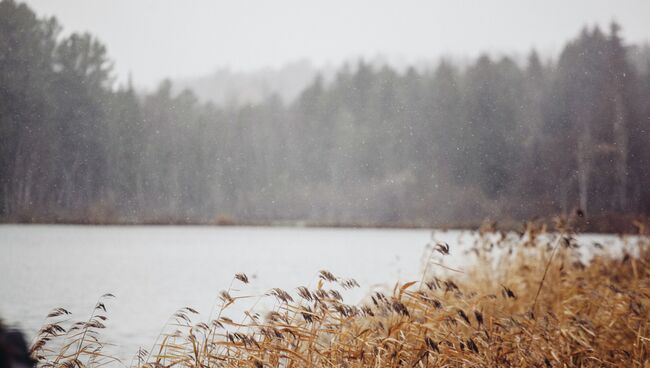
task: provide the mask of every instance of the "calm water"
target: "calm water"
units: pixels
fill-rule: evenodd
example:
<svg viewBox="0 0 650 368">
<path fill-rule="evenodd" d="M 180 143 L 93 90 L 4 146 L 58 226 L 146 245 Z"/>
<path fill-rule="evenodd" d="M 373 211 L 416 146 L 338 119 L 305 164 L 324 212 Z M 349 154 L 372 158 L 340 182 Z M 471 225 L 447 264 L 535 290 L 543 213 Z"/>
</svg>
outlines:
<svg viewBox="0 0 650 368">
<path fill-rule="evenodd" d="M 449 265 L 462 265 L 465 257 L 455 246 L 466 233 L 456 231 L 436 232 L 421 230 L 260 228 L 178 227 L 106 227 L 1 225 L 0 231 L 0 316 L 6 323 L 22 328 L 30 337 L 40 328 L 47 313 L 54 307 L 66 307 L 77 320 L 87 319 L 100 295 L 107 293 L 115 294 L 116 298 L 107 303 L 109 319 L 103 337 L 118 346 L 108 348 L 120 357 L 129 359 L 140 346 L 149 349 L 166 321 L 179 307 L 191 306 L 202 313 L 194 321 L 207 320 L 218 299 L 218 291 L 228 288 L 235 273 L 244 272 L 251 278 L 251 283 L 240 294 L 261 294 L 276 286 L 292 292 L 298 285 L 314 286 L 318 270 L 326 269 L 338 276 L 355 278 L 363 287 L 344 293 L 347 302 L 357 302 L 373 288 L 392 287 L 395 280 L 417 280 L 425 245 L 433 239 L 453 245 Z M 238 317 L 236 308 L 232 317 Z"/>
<path fill-rule="evenodd" d="M 0 316 L 9 324 L 20 327 L 31 336 L 40 328 L 47 313 L 54 307 L 62 306 L 72 312 L 74 318 L 87 319 L 98 297 L 109 292 L 117 296 L 108 303 L 109 320 L 103 336 L 111 342 L 120 344 L 115 348 L 122 357 L 137 352 L 138 345 L 149 348 L 165 322 L 174 311 L 181 307 L 192 306 L 206 319 L 214 305 L 219 291 L 228 288 L 235 273 L 244 271 L 251 279 L 251 284 L 244 290 L 260 294 L 273 287 L 280 287 L 292 292 L 296 286 L 313 284 L 318 270 L 326 269 L 338 276 L 355 278 L 363 288 L 346 293 L 346 301 L 357 302 L 371 287 L 398 280 L 411 279 L 417 276 L 424 248 L 431 238 L 431 232 L 424 230 L 387 230 L 263 228 L 171 227 L 103 227 L 2 225 L 0 229 Z"/>
</svg>

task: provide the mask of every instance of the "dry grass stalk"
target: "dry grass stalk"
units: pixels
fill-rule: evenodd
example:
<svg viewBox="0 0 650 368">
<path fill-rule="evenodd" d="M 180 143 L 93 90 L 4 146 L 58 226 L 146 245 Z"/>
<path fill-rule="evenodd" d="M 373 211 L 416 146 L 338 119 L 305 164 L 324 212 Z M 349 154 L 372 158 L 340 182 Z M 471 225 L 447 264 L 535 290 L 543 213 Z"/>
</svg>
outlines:
<svg viewBox="0 0 650 368">
<path fill-rule="evenodd" d="M 635 256 L 626 253 L 619 259 L 596 255 L 587 266 L 575 257 L 576 243 L 571 232 L 545 233 L 545 229 L 530 225 L 520 234 L 483 234 L 471 249 L 478 263 L 461 273 L 447 270 L 431 259 L 422 280 L 397 285 L 391 295 L 378 292 L 368 295 L 368 301 L 360 305 L 345 304 L 337 288 L 359 287 L 356 281 L 341 279 L 326 271 L 320 271 L 316 288 L 298 287 L 295 294 L 276 288 L 257 298 L 275 298 L 275 308 L 263 318 L 252 309 L 241 323 L 223 317 L 223 311 L 247 295 L 237 295 L 232 286 L 220 294 L 221 305 L 209 322 L 193 323 L 191 317 L 196 312 L 189 307 L 179 310 L 167 324 L 174 331 L 163 333 L 150 351 L 139 350 L 131 365 L 137 367 L 445 367 L 483 367 L 512 366 L 561 367 L 646 366 L 650 359 L 650 250 L 646 239 L 639 237 L 629 249 Z M 90 319 L 72 331 L 64 331 L 57 322 L 45 324 L 31 350 L 41 366 L 99 366 L 106 363 L 96 331 L 102 327 L 103 314 L 94 312 Z M 443 257 L 449 253 L 449 246 L 441 243 L 432 248 Z M 245 274 L 237 274 L 233 280 L 245 285 L 250 281 Z M 68 317 L 67 310 L 56 309 L 50 318 Z M 68 339 L 55 350 L 49 348 L 61 339 Z M 101 299 L 95 312 L 102 312 Z M 596 253 L 603 245 L 593 244 Z"/>
</svg>

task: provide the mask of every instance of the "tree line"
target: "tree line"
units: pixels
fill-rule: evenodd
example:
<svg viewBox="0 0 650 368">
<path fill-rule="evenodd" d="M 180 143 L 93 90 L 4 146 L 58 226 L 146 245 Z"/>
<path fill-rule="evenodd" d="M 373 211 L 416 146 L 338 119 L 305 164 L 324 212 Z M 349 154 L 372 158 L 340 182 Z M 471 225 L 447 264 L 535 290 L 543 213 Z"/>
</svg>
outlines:
<svg viewBox="0 0 650 368">
<path fill-rule="evenodd" d="M 429 71 L 410 68 L 403 71 L 364 62 L 343 65 L 331 81 L 317 76 L 294 101 L 283 101 L 275 95 L 257 104 L 227 105 L 200 102 L 190 89 L 174 94 L 171 81 L 164 81 L 152 93 L 137 93 L 131 84 L 116 87 L 106 47 L 89 33 L 61 36 L 61 27 L 54 18 L 40 18 L 27 6 L 11 0 L 0 1 L 0 218 L 9 221 L 260 223 L 291 221 L 328 224 L 407 225 L 457 225 L 486 219 L 525 219 L 569 212 L 579 207 L 584 214 L 650 214 L 650 51 L 624 42 L 617 24 L 604 31 L 597 27 L 586 28 L 565 46 L 557 60 L 543 60 L 533 51 L 524 62 L 484 54 L 463 68 L 445 59 Z"/>
</svg>

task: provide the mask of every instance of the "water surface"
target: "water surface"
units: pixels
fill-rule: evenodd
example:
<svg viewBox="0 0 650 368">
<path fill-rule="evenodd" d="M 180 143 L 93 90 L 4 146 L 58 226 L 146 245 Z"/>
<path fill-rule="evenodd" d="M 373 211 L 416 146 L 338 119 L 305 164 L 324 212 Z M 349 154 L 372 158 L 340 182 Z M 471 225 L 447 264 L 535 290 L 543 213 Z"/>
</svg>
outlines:
<svg viewBox="0 0 650 368">
<path fill-rule="evenodd" d="M 362 287 L 344 293 L 347 302 L 356 303 L 374 288 L 391 288 L 396 281 L 418 280 L 426 244 L 433 240 L 451 244 L 451 255 L 445 258 L 446 265 L 462 268 L 468 258 L 458 243 L 469 243 L 465 237 L 472 237 L 471 233 L 457 231 L 349 229 L 147 226 L 118 227 L 47 225 L 1 225 L 0 233 L 0 316 L 7 323 L 22 329 L 32 337 L 43 324 L 45 315 L 54 307 L 64 307 L 72 312 L 74 320 L 86 320 L 100 295 L 111 292 L 116 298 L 107 303 L 109 321 L 101 336 L 117 346 L 107 348 L 114 354 L 127 361 L 141 346 L 148 350 L 168 318 L 180 307 L 190 306 L 202 313 L 194 321 L 206 320 L 218 302 L 218 291 L 228 288 L 235 273 L 245 272 L 252 281 L 244 290 L 233 294 L 262 294 L 276 286 L 295 294 L 296 286 L 315 286 L 319 269 L 327 269 L 337 276 L 356 279 Z M 598 235 L 582 235 L 584 241 L 616 242 L 616 238 Z M 257 306 L 262 309 L 272 307 L 272 300 Z M 234 307 L 231 317 L 237 319 L 239 311 Z"/>
<path fill-rule="evenodd" d="M 326 269 L 338 276 L 355 278 L 363 288 L 346 293 L 347 301 L 356 302 L 374 286 L 416 277 L 425 245 L 431 239 L 431 231 L 422 230 L 332 229 L 163 226 L 130 227 L 2 225 L 0 229 L 0 296 L 0 316 L 9 324 L 20 327 L 31 336 L 40 328 L 47 313 L 54 307 L 65 307 L 78 319 L 87 319 L 98 297 L 105 293 L 112 293 L 117 297 L 108 303 L 109 321 L 103 335 L 108 341 L 119 344 L 116 348 L 122 356 L 136 352 L 138 346 L 149 347 L 170 315 L 180 307 L 193 306 L 206 319 L 218 299 L 218 291 L 228 288 L 235 273 L 244 271 L 252 281 L 246 290 L 252 293 L 263 293 L 276 286 L 293 292 L 296 286 L 314 284 L 318 270 Z"/>
</svg>

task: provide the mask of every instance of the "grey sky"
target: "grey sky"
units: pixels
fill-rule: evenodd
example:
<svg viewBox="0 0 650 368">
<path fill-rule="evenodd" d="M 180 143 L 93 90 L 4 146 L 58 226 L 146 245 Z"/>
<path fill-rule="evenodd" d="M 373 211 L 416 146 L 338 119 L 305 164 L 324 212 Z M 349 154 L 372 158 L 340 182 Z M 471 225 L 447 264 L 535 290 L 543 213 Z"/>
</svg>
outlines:
<svg viewBox="0 0 650 368">
<path fill-rule="evenodd" d="M 118 73 L 122 79 L 131 71 L 137 84 L 150 87 L 165 77 L 184 77 L 206 74 L 219 67 L 227 66 L 235 70 L 249 70 L 269 66 L 275 67 L 299 59 L 310 59 L 315 65 L 332 64 L 361 56 L 372 58 L 379 55 L 408 62 L 437 58 L 442 55 L 473 56 L 483 51 L 495 51 L 520 54 L 534 47 L 545 53 L 556 53 L 568 38 L 573 37 L 585 25 L 598 23 L 605 26 L 613 19 L 621 23 L 627 42 L 650 40 L 650 1 L 646 0 L 568 0 L 417 1 L 413 0 L 383 1 L 324 0 L 320 1 L 292 0 L 253 0 L 249 1 L 183 0 L 28 0 L 29 4 L 41 15 L 55 15 L 65 27 L 65 31 L 90 31 L 107 44 Z"/>
</svg>

